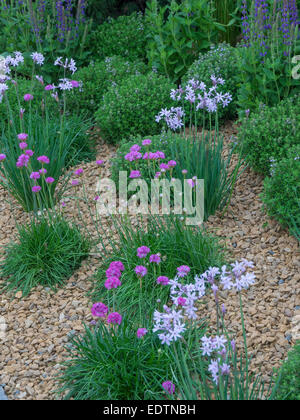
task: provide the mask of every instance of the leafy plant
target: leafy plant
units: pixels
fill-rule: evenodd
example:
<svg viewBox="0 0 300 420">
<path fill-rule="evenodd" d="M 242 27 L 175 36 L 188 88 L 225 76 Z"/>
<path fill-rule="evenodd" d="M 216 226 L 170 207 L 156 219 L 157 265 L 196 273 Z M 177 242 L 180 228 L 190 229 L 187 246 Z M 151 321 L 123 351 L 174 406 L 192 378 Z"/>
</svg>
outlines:
<svg viewBox="0 0 300 420">
<path fill-rule="evenodd" d="M 72 338 L 69 345 L 69 355 L 70 359 L 63 363 L 64 370 L 60 378 L 61 387 L 59 391 L 65 399 L 86 400 L 136 400 L 159 399 L 162 393 L 161 383 L 163 379 L 169 375 L 172 363 L 168 366 L 169 357 L 166 351 L 158 351 L 159 345 L 157 338 L 150 332 L 141 339 L 137 337 L 136 330 L 132 325 L 132 319 L 127 318 L 122 321 L 121 325 L 110 328 L 101 322 L 93 328 L 86 327 L 84 335 Z"/>
<path fill-rule="evenodd" d="M 108 21 L 99 26 L 97 30 L 94 32 L 92 42 L 92 48 L 95 50 L 94 54 L 98 60 L 104 60 L 106 57 L 110 57 L 115 55 L 124 57 L 127 59 L 132 61 L 145 59 L 146 41 L 144 18 L 141 13 L 134 13 L 129 16 L 121 16 L 116 19 L 109 18 Z"/>
<path fill-rule="evenodd" d="M 101 130 L 101 134 L 105 140 L 111 143 L 118 144 L 121 139 L 134 135 L 148 135 L 155 134 L 160 132 L 160 125 L 156 123 L 155 118 L 161 107 L 171 103 L 169 93 L 173 85 L 166 77 L 159 76 L 154 73 L 150 73 L 146 75 L 131 75 L 116 86 L 111 86 L 104 95 L 103 101 L 95 115 L 97 123 Z"/>
<path fill-rule="evenodd" d="M 299 114 L 300 96 L 298 95 L 282 101 L 274 107 L 262 106 L 258 110 L 243 118 L 238 134 L 238 140 L 242 153 L 245 157 L 246 161 L 252 166 L 254 170 L 262 173 L 268 176 L 273 161 L 277 162 L 286 157 L 289 149 L 298 143 L 300 124 Z"/>
<path fill-rule="evenodd" d="M 76 76 L 78 80 L 82 80 L 82 90 L 79 96 L 72 91 L 68 96 L 68 103 L 74 112 L 87 113 L 92 116 L 102 103 L 103 96 L 111 86 L 115 86 L 119 84 L 130 75 L 142 74 L 146 72 L 146 65 L 141 62 L 132 62 L 120 56 L 116 56 L 112 57 L 108 57 L 104 60 L 100 62 L 92 63 L 90 65 L 79 70 Z"/>
<path fill-rule="evenodd" d="M 151 320 L 153 308 L 156 304 L 157 299 L 161 300 L 161 305 L 167 303 L 169 294 L 168 289 L 156 282 L 157 277 L 161 275 L 173 278 L 176 268 L 183 264 L 188 265 L 193 273 L 197 274 L 203 271 L 213 264 L 222 265 L 224 261 L 224 257 L 221 246 L 218 240 L 198 227 L 190 227 L 174 216 L 156 216 L 152 215 L 145 219 L 138 219 L 136 227 L 124 220 L 114 219 L 114 226 L 118 236 L 118 240 L 113 247 L 113 254 L 108 253 L 96 274 L 94 280 L 94 287 L 92 293 L 94 303 L 104 298 L 108 302 L 113 302 L 114 306 L 131 317 L 133 316 L 142 324 Z M 111 290 L 105 288 L 105 273 L 111 262 L 119 259 L 123 263 L 125 268 L 124 281 L 121 287 Z M 161 254 L 161 264 L 150 263 L 137 257 L 137 249 L 144 245 L 151 249 L 151 254 Z M 135 271 L 136 266 L 146 264 L 148 268 L 148 274 L 142 280 L 142 287 Z"/>
<path fill-rule="evenodd" d="M 266 207 L 269 216 L 275 218 L 284 226 L 290 226 L 293 232 L 300 229 L 300 154 L 300 146 L 298 145 L 290 149 L 287 157 L 274 163 L 271 172 L 271 176 L 266 178 L 264 182 L 264 190 L 262 195 L 262 199 Z"/>
<path fill-rule="evenodd" d="M 242 111 L 249 109 L 253 110 L 261 103 L 272 106 L 286 98 L 292 93 L 300 92 L 300 81 L 293 77 L 292 69 L 294 65 L 292 61 L 299 51 L 298 20 L 298 12 L 295 2 L 286 2 L 282 0 L 276 2 L 250 1 L 251 8 L 248 8 L 246 0 L 242 2 L 242 22 L 243 37 L 242 46 L 237 49 L 239 56 L 238 63 L 240 67 L 238 74 L 239 82 L 238 103 Z"/>
<path fill-rule="evenodd" d="M 179 2 L 172 0 L 169 5 L 163 7 L 159 7 L 157 0 L 148 1 L 145 17 L 149 30 L 147 50 L 147 56 L 150 66 L 157 68 L 159 72 L 163 73 L 174 81 L 179 81 L 188 69 L 200 52 L 204 52 L 208 50 L 211 44 L 217 42 L 219 30 L 223 30 L 223 26 L 217 23 L 213 18 L 214 10 L 212 2 L 208 2 L 205 0 L 186 0 Z"/>
<path fill-rule="evenodd" d="M 88 256 L 90 248 L 90 243 L 80 232 L 78 228 L 69 224 L 66 220 L 59 216 L 56 218 L 50 215 L 50 218 L 44 217 L 37 219 L 33 219 L 26 225 L 18 225 L 18 242 L 13 242 L 6 247 L 4 261 L 1 265 L 1 276 L 3 280 L 2 290 L 14 291 L 22 291 L 23 296 L 27 296 L 33 288 L 39 285 L 46 286 L 55 289 L 64 285 L 65 282 L 80 265 L 81 261 Z"/>
<path fill-rule="evenodd" d="M 276 400 L 300 400 L 300 378 L 299 374 L 300 364 L 300 342 L 297 342 L 288 355 L 288 359 L 284 362 L 282 367 L 279 372 L 278 379 L 279 383 L 277 391 L 275 397 Z"/>
<path fill-rule="evenodd" d="M 236 45 L 237 38 L 240 33 L 240 26 L 239 28 L 240 18 L 239 14 L 240 10 L 240 7 L 242 0 L 214 0 L 215 8 L 215 18 L 217 22 L 225 26 L 226 32 L 220 32 L 220 40 L 228 42 L 232 45 Z"/>
<path fill-rule="evenodd" d="M 198 59 L 193 63 L 183 78 L 182 81 L 183 87 L 192 79 L 204 82 L 207 86 L 211 84 L 211 76 L 213 75 L 224 80 L 224 84 L 217 87 L 217 92 L 224 91 L 228 92 L 232 97 L 231 103 L 226 107 L 220 108 L 218 111 L 218 117 L 220 121 L 226 119 L 234 118 L 236 116 L 237 94 L 237 74 L 238 70 L 237 57 L 235 49 L 226 43 L 222 43 L 211 47 L 210 51 L 200 54 Z M 185 108 L 186 115 L 189 116 L 190 111 L 190 107 L 188 104 Z M 199 111 L 200 121 L 203 119 Z"/>
</svg>

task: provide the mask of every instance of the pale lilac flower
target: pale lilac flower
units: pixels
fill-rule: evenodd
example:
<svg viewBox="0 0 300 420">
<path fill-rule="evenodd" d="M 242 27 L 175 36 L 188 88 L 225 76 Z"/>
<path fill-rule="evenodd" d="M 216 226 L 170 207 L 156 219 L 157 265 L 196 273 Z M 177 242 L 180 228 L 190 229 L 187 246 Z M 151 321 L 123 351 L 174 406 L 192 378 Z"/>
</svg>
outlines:
<svg viewBox="0 0 300 420">
<path fill-rule="evenodd" d="M 45 59 L 43 55 L 43 54 L 36 52 L 35 52 L 31 54 L 31 58 L 33 59 L 34 63 L 35 63 L 41 66 L 43 65 Z"/>
</svg>

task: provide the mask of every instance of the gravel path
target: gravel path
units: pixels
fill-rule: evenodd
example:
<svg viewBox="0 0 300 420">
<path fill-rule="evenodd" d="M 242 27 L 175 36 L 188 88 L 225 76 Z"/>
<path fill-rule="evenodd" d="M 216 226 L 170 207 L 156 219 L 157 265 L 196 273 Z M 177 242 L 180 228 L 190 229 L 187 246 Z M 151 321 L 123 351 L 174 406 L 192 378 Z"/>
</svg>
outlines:
<svg viewBox="0 0 300 420">
<path fill-rule="evenodd" d="M 265 379 L 269 380 L 272 368 L 277 367 L 285 358 L 290 347 L 300 333 L 300 259 L 298 242 L 278 225 L 263 214 L 259 195 L 262 190 L 262 179 L 247 168 L 239 179 L 227 213 L 223 219 L 218 216 L 211 217 L 206 225 L 218 236 L 225 238 L 233 259 L 247 258 L 254 261 L 258 281 L 256 285 L 244 294 L 244 302 L 249 351 L 253 357 L 253 370 L 261 369 Z M 82 266 L 68 281 L 65 288 L 61 289 L 55 294 L 51 291 L 41 287 L 34 290 L 31 295 L 23 300 L 18 292 L 13 300 L 6 294 L 0 296 L 0 384 L 9 399 L 55 399 L 55 377 L 60 371 L 60 364 L 66 356 L 63 346 L 68 342 L 68 337 L 83 330 L 82 323 L 91 321 L 90 304 L 85 294 L 91 284 L 86 280 L 97 268 L 100 259 L 94 257 L 86 261 Z M 7 195 L 0 186 L 0 245 L 5 245 L 16 234 L 15 219 L 20 223 L 26 221 L 27 216 L 16 206 L 12 212 L 6 201 Z M 95 186 L 99 174 L 107 176 L 109 172 L 109 158 L 115 153 L 115 149 L 102 144 L 99 148 L 98 159 L 106 159 L 104 167 L 100 169 L 93 163 L 82 165 L 87 186 L 87 193 L 91 200 L 95 195 Z M 235 294 L 222 295 L 227 309 L 226 316 L 230 327 L 241 339 L 239 306 Z M 214 304 L 212 300 L 207 302 L 207 313 L 214 321 Z M 228 140 L 235 131 L 235 127 L 229 124 L 224 131 Z M 72 213 L 72 202 L 67 202 L 66 214 Z M 87 209 L 83 206 L 84 219 L 90 224 Z"/>
</svg>

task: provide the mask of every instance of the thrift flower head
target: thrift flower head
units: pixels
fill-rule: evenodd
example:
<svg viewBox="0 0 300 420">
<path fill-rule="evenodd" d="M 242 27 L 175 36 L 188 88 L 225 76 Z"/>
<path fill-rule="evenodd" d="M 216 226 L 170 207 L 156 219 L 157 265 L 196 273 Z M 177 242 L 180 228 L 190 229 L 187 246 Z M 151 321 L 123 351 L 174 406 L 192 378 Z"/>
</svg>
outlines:
<svg viewBox="0 0 300 420">
<path fill-rule="evenodd" d="M 79 86 L 79 82 L 75 80 L 71 80 L 70 82 L 73 88 L 78 88 Z"/>
<path fill-rule="evenodd" d="M 39 186 L 35 186 L 33 187 L 32 188 L 32 192 L 37 193 L 41 191 L 41 187 Z"/>
<path fill-rule="evenodd" d="M 149 259 L 151 263 L 152 262 L 159 264 L 161 261 L 161 259 L 160 254 L 155 254 L 151 255 Z"/>
<path fill-rule="evenodd" d="M 47 170 L 44 168 L 43 168 L 39 170 L 40 174 L 44 175 L 47 174 Z"/>
<path fill-rule="evenodd" d="M 44 164 L 49 164 L 50 162 L 49 158 L 46 156 L 41 156 L 37 158 L 37 162 L 38 161 Z"/>
<path fill-rule="evenodd" d="M 151 139 L 145 139 L 142 141 L 142 145 L 145 146 L 151 145 L 152 143 Z"/>
<path fill-rule="evenodd" d="M 170 381 L 166 381 L 162 383 L 162 386 L 166 392 L 170 395 L 174 394 L 175 392 L 175 385 Z"/>
<path fill-rule="evenodd" d="M 79 180 L 75 179 L 71 181 L 71 185 L 73 186 L 77 186 L 79 184 Z"/>
<path fill-rule="evenodd" d="M 106 276 L 109 277 L 119 277 L 117 278 L 121 277 L 121 271 L 115 266 L 110 266 L 106 271 Z"/>
<path fill-rule="evenodd" d="M 28 147 L 27 143 L 23 142 L 22 141 L 19 145 L 20 149 L 23 150 L 27 148 Z"/>
<path fill-rule="evenodd" d="M 122 316 L 117 312 L 112 312 L 114 313 L 110 313 L 107 318 L 107 322 L 112 324 L 116 324 L 120 325 L 122 321 Z"/>
<path fill-rule="evenodd" d="M 105 288 L 109 290 L 121 286 L 121 282 L 118 277 L 114 276 L 115 277 L 110 277 L 106 279 L 105 284 Z"/>
<path fill-rule="evenodd" d="M 25 154 L 21 154 L 23 155 L 20 155 L 17 161 L 16 165 L 18 168 L 23 167 L 27 167 L 28 165 L 29 159 L 30 159 L 29 155 Z"/>
<path fill-rule="evenodd" d="M 177 304 L 181 306 L 182 306 L 186 305 L 187 301 L 187 299 L 180 297 L 177 299 Z"/>
<path fill-rule="evenodd" d="M 102 166 L 104 163 L 104 161 L 102 160 L 97 160 L 96 163 L 98 166 Z"/>
<path fill-rule="evenodd" d="M 48 177 L 45 179 L 46 183 L 51 184 L 55 182 L 55 179 L 51 177 Z"/>
<path fill-rule="evenodd" d="M 91 309 L 92 315 L 96 317 L 105 317 L 108 312 L 108 307 L 104 304 L 101 302 L 100 302 L 93 304 L 93 305 Z"/>
<path fill-rule="evenodd" d="M 29 149 L 25 151 L 25 155 L 29 156 L 27 157 L 32 157 L 34 153 L 31 149 Z"/>
<path fill-rule="evenodd" d="M 188 266 L 182 265 L 184 266 L 181 266 L 177 268 L 178 276 L 181 277 L 185 277 L 190 272 L 190 268 Z"/>
<path fill-rule="evenodd" d="M 6 159 L 6 155 L 4 154 L 0 154 L 0 162 L 5 160 Z"/>
<path fill-rule="evenodd" d="M 145 258 L 148 254 L 149 252 L 150 254 L 150 249 L 146 246 L 142 246 L 137 249 L 137 256 L 142 259 L 143 258 Z"/>
<path fill-rule="evenodd" d="M 40 173 L 38 172 L 33 172 L 30 174 L 30 178 L 32 179 L 36 179 L 34 180 L 40 179 Z"/>
<path fill-rule="evenodd" d="M 130 149 L 130 152 L 138 152 L 142 149 L 141 148 L 138 144 L 133 145 Z"/>
<path fill-rule="evenodd" d="M 55 86 L 51 84 L 47 85 L 45 87 L 46 92 L 47 91 L 54 90 L 55 88 Z"/>
<path fill-rule="evenodd" d="M 168 163 L 168 166 L 171 167 L 175 167 L 177 165 L 176 161 L 172 160 L 171 159 Z"/>
<path fill-rule="evenodd" d="M 129 178 L 133 179 L 140 178 L 141 176 L 141 172 L 138 170 L 132 170 L 129 176 Z"/>
<path fill-rule="evenodd" d="M 17 135 L 18 139 L 22 141 L 26 140 L 28 138 L 28 134 L 24 133 L 21 133 Z"/>
<path fill-rule="evenodd" d="M 76 176 L 80 176 L 83 172 L 83 170 L 84 169 L 80 168 L 76 170 L 75 169 L 74 173 Z"/>
<path fill-rule="evenodd" d="M 33 95 L 29 94 L 25 94 L 24 96 L 24 100 L 28 102 L 29 101 L 33 100 Z"/>
<path fill-rule="evenodd" d="M 136 274 L 141 277 L 144 277 L 147 273 L 147 268 L 143 266 L 137 266 L 135 269 Z"/>
<path fill-rule="evenodd" d="M 148 333 L 148 330 L 145 328 L 139 328 L 137 331 L 137 336 L 138 338 L 142 338 L 144 336 Z"/>
<path fill-rule="evenodd" d="M 169 278 L 165 276 L 160 276 L 157 278 L 157 282 L 158 284 L 167 285 L 169 284 Z"/>
<path fill-rule="evenodd" d="M 122 262 L 120 261 L 114 261 L 110 264 L 109 268 L 116 268 L 121 271 L 124 271 L 125 268 Z"/>
</svg>

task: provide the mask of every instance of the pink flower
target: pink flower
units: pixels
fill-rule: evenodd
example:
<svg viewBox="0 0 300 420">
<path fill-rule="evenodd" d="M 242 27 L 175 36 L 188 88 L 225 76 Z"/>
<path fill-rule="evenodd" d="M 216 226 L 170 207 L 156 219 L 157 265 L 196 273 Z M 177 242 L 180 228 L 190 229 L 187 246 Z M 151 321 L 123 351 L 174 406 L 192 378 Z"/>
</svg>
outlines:
<svg viewBox="0 0 300 420">
<path fill-rule="evenodd" d="M 187 174 L 188 172 L 185 168 L 183 171 L 182 169 L 182 174 Z"/>
<path fill-rule="evenodd" d="M 51 184 L 55 182 L 55 179 L 51 177 L 48 177 L 45 179 L 46 183 Z"/>
<path fill-rule="evenodd" d="M 91 309 L 92 315 L 96 317 L 105 317 L 108 311 L 108 307 L 104 304 L 101 302 L 100 302 L 93 304 L 93 305 Z"/>
<path fill-rule="evenodd" d="M 132 170 L 129 176 L 129 178 L 133 179 L 140 178 L 141 176 L 141 172 L 138 170 Z"/>
<path fill-rule="evenodd" d="M 169 167 L 175 167 L 177 165 L 176 161 L 172 160 L 171 159 L 168 163 Z"/>
<path fill-rule="evenodd" d="M 147 273 L 147 268 L 143 266 L 137 266 L 135 269 L 136 274 L 141 277 L 144 277 Z"/>
<path fill-rule="evenodd" d="M 79 86 L 79 82 L 75 80 L 71 80 L 70 82 L 73 88 L 78 88 Z"/>
<path fill-rule="evenodd" d="M 49 158 L 46 156 L 41 156 L 37 158 L 37 161 L 42 162 L 44 164 L 49 164 L 50 162 Z"/>
<path fill-rule="evenodd" d="M 166 172 L 165 171 L 170 169 L 168 164 L 162 163 L 163 164 L 159 164 L 161 165 L 159 166 L 162 172 Z"/>
<path fill-rule="evenodd" d="M 41 187 L 39 186 L 35 186 L 33 187 L 32 188 L 32 192 L 36 193 L 41 191 Z"/>
<path fill-rule="evenodd" d="M 98 166 L 102 166 L 104 163 L 104 161 L 102 160 L 97 160 L 96 163 Z"/>
<path fill-rule="evenodd" d="M 138 144 L 133 145 L 130 149 L 130 152 L 138 152 L 142 149 L 141 148 Z"/>
<path fill-rule="evenodd" d="M 79 176 L 83 173 L 83 169 L 81 168 L 76 170 L 75 169 L 74 174 L 77 176 Z"/>
<path fill-rule="evenodd" d="M 156 153 L 159 159 L 165 159 L 165 156 L 164 152 L 158 151 Z"/>
<path fill-rule="evenodd" d="M 195 183 L 193 179 L 188 179 L 187 182 L 192 188 L 195 187 L 196 184 Z"/>
<path fill-rule="evenodd" d="M 20 155 L 17 161 L 16 165 L 18 168 L 23 167 L 27 167 L 28 165 L 28 163 L 30 158 L 27 154 L 23 154 L 21 155 Z"/>
<path fill-rule="evenodd" d="M 79 180 L 75 179 L 71 181 L 72 186 L 77 186 L 79 184 Z"/>
<path fill-rule="evenodd" d="M 4 154 L 0 154 L 0 162 L 5 160 L 6 159 L 6 155 Z"/>
<path fill-rule="evenodd" d="M 150 259 L 149 257 L 150 262 L 153 262 L 159 264 L 161 261 L 160 254 L 154 254 L 150 256 Z"/>
<path fill-rule="evenodd" d="M 94 201 L 98 201 L 100 198 L 98 195 L 94 197 Z"/>
<path fill-rule="evenodd" d="M 125 269 L 125 268 L 122 262 L 120 261 L 114 261 L 110 264 L 109 268 L 116 268 L 121 271 L 124 271 Z"/>
<path fill-rule="evenodd" d="M 119 287 L 120 285 L 121 287 L 121 282 L 118 277 L 114 276 L 115 277 L 110 277 L 106 279 L 105 284 L 104 284 L 106 289 L 110 290 L 110 289 Z"/>
<path fill-rule="evenodd" d="M 44 175 L 47 174 L 47 170 L 44 168 L 43 168 L 39 170 L 40 174 Z"/>
<path fill-rule="evenodd" d="M 32 157 L 34 153 L 31 149 L 29 149 L 25 151 L 25 155 L 29 156 L 27 157 Z"/>
<path fill-rule="evenodd" d="M 107 318 L 107 322 L 112 324 L 116 324 L 120 325 L 122 321 L 122 316 L 117 312 L 112 312 L 114 313 L 110 313 Z"/>
<path fill-rule="evenodd" d="M 33 96 L 30 94 L 25 94 L 24 96 L 24 100 L 28 102 L 29 101 L 33 100 Z"/>
<path fill-rule="evenodd" d="M 177 268 L 178 276 L 181 277 L 185 277 L 190 272 L 190 268 L 187 266 L 183 265 Z"/>
<path fill-rule="evenodd" d="M 23 142 L 22 141 L 19 145 L 20 149 L 23 150 L 27 148 L 28 147 L 27 143 Z"/>
<path fill-rule="evenodd" d="M 152 143 L 151 139 L 145 139 L 142 141 L 142 145 L 145 146 L 151 145 Z"/>
<path fill-rule="evenodd" d="M 109 277 L 118 277 L 118 279 L 121 275 L 121 272 L 117 267 L 113 266 L 111 267 L 109 267 L 106 271 L 106 276 Z"/>
<path fill-rule="evenodd" d="M 137 256 L 142 259 L 143 258 L 145 258 L 148 254 L 149 252 L 150 254 L 150 249 L 146 246 L 142 246 L 137 249 Z"/>
<path fill-rule="evenodd" d="M 50 84 L 48 85 L 46 85 L 45 88 L 46 91 L 54 90 L 55 89 L 54 85 Z"/>
<path fill-rule="evenodd" d="M 22 141 L 26 140 L 28 138 L 28 134 L 24 133 L 21 133 L 17 135 L 18 139 Z"/>
<path fill-rule="evenodd" d="M 139 328 L 137 331 L 137 336 L 138 338 L 142 338 L 144 336 L 148 333 L 148 330 L 145 328 Z"/>
<path fill-rule="evenodd" d="M 158 284 L 167 285 L 169 284 L 169 278 L 165 276 L 160 276 L 157 278 L 157 282 Z"/>
<path fill-rule="evenodd" d="M 30 174 L 30 178 L 35 180 L 40 179 L 40 173 L 38 172 L 33 172 Z"/>
<path fill-rule="evenodd" d="M 160 177 L 161 176 L 161 172 L 156 172 L 155 177 L 156 179 Z"/>
<path fill-rule="evenodd" d="M 187 300 L 185 298 L 179 297 L 177 300 L 177 304 L 183 306 L 186 304 Z"/>
<path fill-rule="evenodd" d="M 170 395 L 174 394 L 175 392 L 175 385 L 170 381 L 166 381 L 162 383 L 162 386 L 166 392 Z"/>
</svg>

